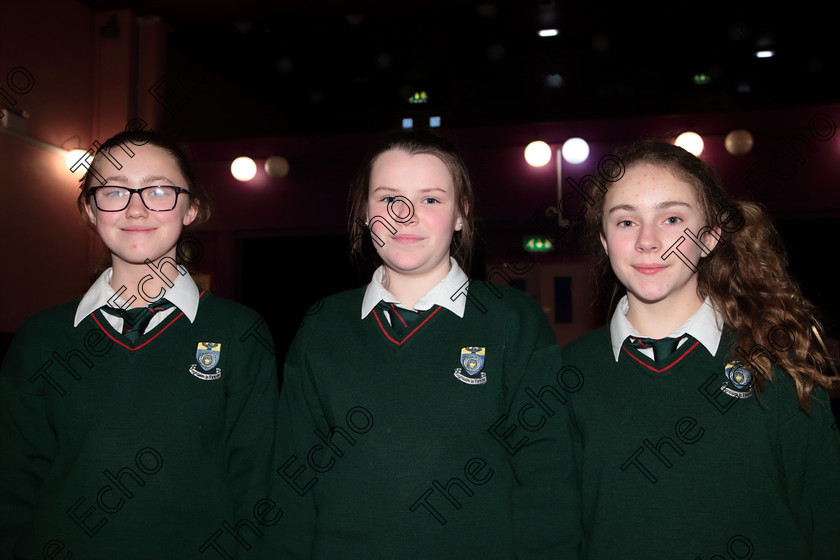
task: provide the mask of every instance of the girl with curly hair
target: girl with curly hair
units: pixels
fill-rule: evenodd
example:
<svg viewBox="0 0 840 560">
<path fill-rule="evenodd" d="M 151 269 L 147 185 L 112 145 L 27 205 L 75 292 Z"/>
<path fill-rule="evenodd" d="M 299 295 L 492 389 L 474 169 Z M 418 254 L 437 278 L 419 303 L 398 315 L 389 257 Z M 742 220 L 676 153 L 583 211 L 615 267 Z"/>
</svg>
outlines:
<svg viewBox="0 0 840 560">
<path fill-rule="evenodd" d="M 825 389 L 831 383 L 824 373 L 828 357 L 816 340 L 822 328 L 815 311 L 787 272 L 783 244 L 767 216 L 756 204 L 731 199 L 709 165 L 678 146 L 644 140 L 619 153 L 609 176 L 618 178 L 608 186 L 595 185 L 585 219 L 600 251 L 599 285 L 608 296 L 611 323 L 564 348 L 564 363 L 580 368 L 587 383 L 570 403 L 582 500 L 583 558 L 639 558 L 712 557 L 725 551 L 737 558 L 836 558 L 840 547 L 840 486 L 835 475 L 840 469 L 840 442 Z"/>
</svg>

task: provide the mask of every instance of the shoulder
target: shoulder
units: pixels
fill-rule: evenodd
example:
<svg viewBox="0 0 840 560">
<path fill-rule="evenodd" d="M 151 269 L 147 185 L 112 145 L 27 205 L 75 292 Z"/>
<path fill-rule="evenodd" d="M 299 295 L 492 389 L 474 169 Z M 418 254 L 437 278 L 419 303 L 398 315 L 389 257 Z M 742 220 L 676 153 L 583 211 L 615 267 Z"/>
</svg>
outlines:
<svg viewBox="0 0 840 560">
<path fill-rule="evenodd" d="M 563 350 L 564 356 L 571 357 L 583 354 L 591 355 L 594 353 L 611 353 L 611 343 L 609 326 L 603 326 L 584 335 L 565 346 Z"/>
<path fill-rule="evenodd" d="M 336 308 L 350 305 L 355 306 L 360 308 L 362 299 L 366 290 L 366 286 L 343 291 L 327 296 L 312 306 L 318 306 L 320 302 L 325 306 L 336 307 Z"/>
<path fill-rule="evenodd" d="M 365 287 L 360 287 L 327 296 L 311 305 L 308 309 L 302 326 L 311 324 L 321 320 L 330 320 L 348 317 L 355 319 L 360 319 L 362 300 L 365 293 Z"/>
<path fill-rule="evenodd" d="M 469 287 L 464 318 L 494 322 L 504 326 L 507 336 L 519 339 L 533 339 L 536 346 L 556 345 L 556 337 L 546 314 L 533 297 L 523 291 L 506 286 L 477 280 L 471 280 Z"/>
<path fill-rule="evenodd" d="M 301 356 L 315 348 L 323 348 L 325 339 L 335 342 L 343 340 L 343 334 L 350 325 L 361 324 L 361 304 L 366 289 L 362 287 L 337 293 L 326 297 L 316 302 L 310 306 L 302 320 L 286 355 L 286 363 L 297 363 Z"/>
<path fill-rule="evenodd" d="M 73 328 L 73 322 L 76 310 L 80 302 L 81 298 L 77 298 L 72 301 L 64 303 L 38 311 L 25 320 L 21 325 L 16 334 L 16 338 L 23 338 L 40 333 L 45 335 L 52 331 L 65 331 Z"/>
<path fill-rule="evenodd" d="M 192 326 L 202 332 L 213 333 L 217 336 L 242 344 L 242 348 L 249 348 L 255 345 L 260 345 L 274 352 L 274 338 L 269 325 L 263 317 L 254 309 L 235 301 L 205 292 L 201 298 L 196 319 Z"/>
<path fill-rule="evenodd" d="M 4 373 L 16 371 L 16 375 L 26 375 L 50 359 L 51 354 L 57 351 L 64 351 L 65 347 L 76 346 L 80 343 L 80 339 L 74 339 L 73 336 L 83 336 L 84 332 L 80 331 L 81 327 L 74 329 L 73 324 L 75 314 L 80 298 L 76 300 L 51 307 L 37 312 L 26 319 L 17 330 L 8 348 L 2 363 Z"/>
</svg>

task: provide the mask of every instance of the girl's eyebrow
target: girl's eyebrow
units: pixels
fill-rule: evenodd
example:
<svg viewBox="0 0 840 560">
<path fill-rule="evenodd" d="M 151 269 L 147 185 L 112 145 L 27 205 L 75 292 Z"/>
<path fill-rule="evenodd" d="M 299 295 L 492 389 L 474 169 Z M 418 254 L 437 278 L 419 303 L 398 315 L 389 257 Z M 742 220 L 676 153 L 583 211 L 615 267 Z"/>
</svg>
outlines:
<svg viewBox="0 0 840 560">
<path fill-rule="evenodd" d="M 688 202 L 680 201 L 666 201 L 657 204 L 655 208 L 670 208 L 676 206 L 683 206 L 689 208 L 693 207 Z"/>
<path fill-rule="evenodd" d="M 383 192 L 394 192 L 396 193 L 401 192 L 400 189 L 388 186 L 382 185 L 375 188 L 371 190 L 372 193 Z M 441 187 L 427 187 L 419 189 L 419 193 L 439 192 L 446 194 L 447 190 Z"/>
<path fill-rule="evenodd" d="M 370 191 L 373 193 L 380 192 L 398 192 L 398 190 L 392 187 L 382 185 L 374 188 Z"/>
<path fill-rule="evenodd" d="M 655 209 L 668 209 L 677 206 L 689 208 L 692 208 L 692 205 L 683 201 L 666 201 L 655 204 Z M 610 214 L 622 210 L 630 212 L 634 212 L 638 210 L 636 206 L 629 204 L 620 204 L 610 208 L 607 213 Z"/>
<path fill-rule="evenodd" d="M 150 175 L 142 178 L 139 182 L 142 183 L 150 183 L 150 182 L 163 180 L 170 184 L 173 182 L 167 177 L 160 175 Z M 127 176 L 121 175 L 112 175 L 105 178 L 106 182 L 112 182 L 127 183 L 131 181 Z"/>
</svg>

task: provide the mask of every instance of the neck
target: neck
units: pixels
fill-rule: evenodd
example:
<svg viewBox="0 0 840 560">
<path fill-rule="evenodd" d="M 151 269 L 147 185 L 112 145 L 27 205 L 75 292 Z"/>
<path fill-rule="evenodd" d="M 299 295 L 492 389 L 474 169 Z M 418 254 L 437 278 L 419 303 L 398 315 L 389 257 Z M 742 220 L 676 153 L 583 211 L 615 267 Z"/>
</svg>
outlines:
<svg viewBox="0 0 840 560">
<path fill-rule="evenodd" d="M 401 302 L 407 309 L 413 309 L 418 300 L 428 292 L 449 273 L 451 267 L 447 259 L 445 265 L 423 275 L 404 274 L 393 270 L 386 266 L 383 286 Z"/>
<path fill-rule="evenodd" d="M 142 263 L 140 264 L 127 262 L 112 254 L 112 263 L 113 273 L 109 284 L 116 292 L 119 297 L 127 302 L 129 308 L 142 307 L 165 296 L 167 290 L 171 289 L 182 270 L 186 272 L 185 268 L 177 269 L 173 258 L 165 256 L 155 262 Z"/>
<path fill-rule="evenodd" d="M 665 300 L 653 303 L 638 300 L 632 294 L 628 294 L 628 300 L 629 308 L 626 316 L 628 320 L 638 332 L 655 339 L 666 337 L 675 329 L 681 325 L 699 310 L 704 300 L 698 295 L 680 302 Z"/>
</svg>

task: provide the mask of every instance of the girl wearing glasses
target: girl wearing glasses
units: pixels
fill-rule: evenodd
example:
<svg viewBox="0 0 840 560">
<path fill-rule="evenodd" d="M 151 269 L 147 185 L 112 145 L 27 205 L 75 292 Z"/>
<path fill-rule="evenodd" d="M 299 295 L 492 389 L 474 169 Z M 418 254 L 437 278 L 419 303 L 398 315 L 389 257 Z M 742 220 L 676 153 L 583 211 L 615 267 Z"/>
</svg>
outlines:
<svg viewBox="0 0 840 560">
<path fill-rule="evenodd" d="M 195 180 L 189 160 L 180 147 L 157 132 L 123 132 L 102 143 L 84 177 L 78 201 L 79 211 L 110 252 L 111 264 L 80 299 L 36 314 L 18 330 L 0 374 L 0 558 L 199 558 L 206 552 L 235 556 L 237 549 L 253 549 L 263 533 L 241 528 L 237 521 L 249 517 L 266 493 L 277 392 L 276 366 L 271 336 L 261 318 L 252 310 L 199 289 L 179 260 L 177 247 L 183 227 L 203 221 L 209 216 L 208 199 Z"/>
</svg>

